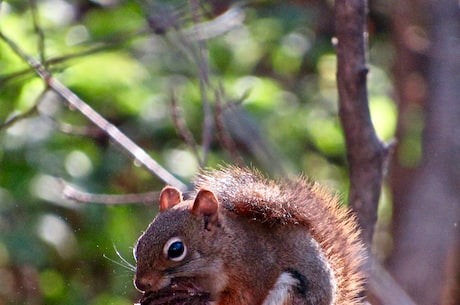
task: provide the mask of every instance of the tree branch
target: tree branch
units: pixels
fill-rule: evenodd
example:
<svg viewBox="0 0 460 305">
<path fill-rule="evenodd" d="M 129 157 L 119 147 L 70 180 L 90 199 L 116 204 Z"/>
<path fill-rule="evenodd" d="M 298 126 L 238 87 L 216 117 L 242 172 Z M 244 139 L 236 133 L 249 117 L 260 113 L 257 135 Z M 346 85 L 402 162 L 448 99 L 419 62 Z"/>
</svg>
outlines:
<svg viewBox="0 0 460 305">
<path fill-rule="evenodd" d="M 185 123 L 185 120 L 181 113 L 181 109 L 177 101 L 176 97 L 174 93 L 172 93 L 171 100 L 171 112 L 174 125 L 177 133 L 182 139 L 192 152 L 197 160 L 200 167 L 204 166 L 203 160 L 200 158 L 199 153 L 197 149 L 197 145 L 192 133 Z"/>
<path fill-rule="evenodd" d="M 15 114 L 6 119 L 4 123 L 0 123 L 0 130 L 8 128 L 13 125 L 17 122 L 21 120 L 29 117 L 37 113 L 38 107 L 44 96 L 48 91 L 49 90 L 45 88 L 40 94 L 37 98 L 36 101 L 31 108 L 24 112 L 19 114 Z"/>
<path fill-rule="evenodd" d="M 35 70 L 36 74 L 44 80 L 48 87 L 52 89 L 58 94 L 66 100 L 70 107 L 77 110 L 93 123 L 109 135 L 112 140 L 119 145 L 137 162 L 146 168 L 147 170 L 161 179 L 166 183 L 174 186 L 182 190 L 186 190 L 187 186 L 165 169 L 153 159 L 141 148 L 115 126 L 109 122 L 103 117 L 56 79 L 52 77 L 50 73 L 43 67 L 41 63 L 21 50 L 13 41 L 0 32 L 0 38 L 4 40 L 14 52 L 29 64 Z"/>
<path fill-rule="evenodd" d="M 206 164 L 208 157 L 209 149 L 211 145 L 214 124 L 212 110 L 208 95 L 208 91 L 210 78 L 209 74 L 208 54 L 206 45 L 206 41 L 201 38 L 202 35 L 198 29 L 196 33 L 198 48 L 196 56 L 198 71 L 199 71 L 200 89 L 202 101 L 203 114 L 202 145 L 203 155 L 202 159 L 204 164 Z M 200 24 L 199 9 L 199 2 L 195 0 L 189 0 L 191 12 L 194 24 Z"/>
<path fill-rule="evenodd" d="M 372 238 L 377 217 L 377 210 L 383 176 L 389 149 L 378 139 L 371 121 L 368 103 L 367 82 L 367 34 L 366 30 L 367 0 L 337 0 L 335 4 L 336 32 L 338 42 L 337 47 L 337 80 L 339 96 L 339 116 L 344 129 L 350 176 L 350 185 L 349 202 L 356 213 L 362 230 L 362 237 L 369 249 L 372 242 Z"/>
<path fill-rule="evenodd" d="M 40 60 L 43 64 L 45 61 L 46 56 L 45 53 L 45 36 L 43 31 L 39 24 L 37 8 L 36 1 L 34 0 L 29 0 L 32 16 L 33 26 L 38 39 L 37 42 L 37 46 L 40 56 Z"/>
<path fill-rule="evenodd" d="M 81 58 L 83 57 L 110 50 L 115 49 L 130 41 L 143 36 L 149 34 L 151 28 L 142 28 L 132 32 L 121 33 L 111 36 L 84 50 L 68 54 L 55 57 L 51 57 L 47 59 L 40 60 L 41 64 L 45 67 L 48 72 L 55 70 L 57 65 L 65 63 L 73 59 Z M 7 83 L 20 77 L 29 77 L 29 75 L 35 72 L 33 67 L 31 67 L 0 76 L 0 88 L 7 85 Z"/>
<path fill-rule="evenodd" d="M 375 297 L 379 299 L 380 303 L 386 305 L 417 305 L 405 291 L 401 287 L 395 280 L 387 270 L 378 262 L 374 259 L 370 257 L 371 272 L 368 281 L 369 289 Z"/>
<path fill-rule="evenodd" d="M 123 204 L 144 203 L 148 203 L 157 202 L 159 197 L 160 193 L 156 191 L 136 194 L 111 195 L 109 194 L 94 194 L 82 191 L 77 189 L 63 180 L 59 180 L 62 186 L 62 191 L 65 198 L 75 201 L 83 203 L 93 203 L 107 205 L 119 205 Z"/>
<path fill-rule="evenodd" d="M 225 106 L 222 102 L 222 89 L 220 90 L 216 90 L 215 94 L 215 98 L 216 104 L 214 117 L 218 140 L 224 149 L 228 151 L 234 163 L 239 166 L 244 166 L 244 161 L 241 155 L 238 150 L 237 146 L 234 140 L 227 131 L 225 127 L 223 115 L 223 111 Z"/>
</svg>

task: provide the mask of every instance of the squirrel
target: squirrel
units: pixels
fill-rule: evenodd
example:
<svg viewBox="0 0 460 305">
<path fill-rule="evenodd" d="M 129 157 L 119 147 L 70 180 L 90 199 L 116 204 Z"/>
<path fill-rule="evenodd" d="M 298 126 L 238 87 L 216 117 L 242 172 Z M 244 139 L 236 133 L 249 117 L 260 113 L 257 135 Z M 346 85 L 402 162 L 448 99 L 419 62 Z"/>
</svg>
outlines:
<svg viewBox="0 0 460 305">
<path fill-rule="evenodd" d="M 137 289 L 145 293 L 159 291 L 183 281 L 196 293 L 203 292 L 210 296 L 204 304 L 225 305 L 360 305 L 364 279 L 361 271 L 364 258 L 364 248 L 359 238 L 357 223 L 351 212 L 338 206 L 338 197 L 329 194 L 325 188 L 302 177 L 284 181 L 273 181 L 266 178 L 258 171 L 230 166 L 213 171 L 203 171 L 193 180 L 196 188 L 189 200 L 183 200 L 181 191 L 169 185 L 162 190 L 159 201 L 159 213 L 139 239 L 134 251 L 137 266 L 134 283 Z"/>
</svg>

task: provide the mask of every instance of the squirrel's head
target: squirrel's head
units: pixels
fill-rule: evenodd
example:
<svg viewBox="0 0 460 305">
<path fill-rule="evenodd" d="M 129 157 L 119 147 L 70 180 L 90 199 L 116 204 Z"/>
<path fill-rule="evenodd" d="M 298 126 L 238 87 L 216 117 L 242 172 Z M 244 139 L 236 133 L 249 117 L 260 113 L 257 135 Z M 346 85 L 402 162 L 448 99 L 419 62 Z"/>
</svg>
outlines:
<svg viewBox="0 0 460 305">
<path fill-rule="evenodd" d="M 147 230 L 139 239 L 135 248 L 134 253 L 137 262 L 135 284 L 138 290 L 145 292 L 159 290 L 179 282 L 193 283 L 193 289 L 207 292 L 213 295 L 217 295 L 225 285 L 226 279 L 216 276 L 223 273 L 223 262 L 218 259 L 221 255 L 216 255 L 225 249 L 219 249 L 218 244 L 226 244 L 221 241 L 223 228 L 220 221 L 218 201 L 214 193 L 206 189 L 199 190 L 194 199 L 183 201 L 181 192 L 176 188 L 167 186 L 163 189 L 160 195 L 160 212 L 150 225 Z"/>
</svg>

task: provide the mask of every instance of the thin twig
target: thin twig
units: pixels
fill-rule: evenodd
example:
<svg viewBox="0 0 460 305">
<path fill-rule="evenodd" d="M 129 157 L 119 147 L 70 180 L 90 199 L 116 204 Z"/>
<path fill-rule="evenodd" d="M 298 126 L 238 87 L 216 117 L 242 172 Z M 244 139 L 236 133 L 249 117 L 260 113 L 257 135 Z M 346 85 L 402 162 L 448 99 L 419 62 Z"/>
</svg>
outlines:
<svg viewBox="0 0 460 305">
<path fill-rule="evenodd" d="M 36 1 L 34 0 L 29 0 L 30 7 L 31 9 L 32 19 L 34 30 L 38 38 L 37 43 L 39 53 L 40 57 L 40 62 L 44 63 L 44 65 L 47 69 L 46 63 L 45 46 L 45 36 L 42 29 L 39 24 L 37 8 Z"/>
<path fill-rule="evenodd" d="M 201 22 L 199 2 L 195 0 L 189 0 L 193 22 L 193 26 L 188 29 L 182 29 L 177 17 L 172 16 L 170 12 L 166 12 L 166 17 L 148 16 L 149 24 L 155 33 L 163 34 L 169 30 L 175 30 L 177 41 L 177 46 L 186 56 L 190 61 L 197 65 L 198 69 L 199 81 L 203 113 L 202 142 L 201 144 L 203 152 L 200 161 L 200 166 L 206 163 L 213 137 L 214 123 L 215 123 L 213 111 L 209 98 L 210 90 L 210 76 L 206 40 L 223 34 L 243 24 L 244 18 L 243 10 L 239 6 L 235 6 L 223 14 L 209 21 Z M 197 51 L 194 42 L 199 46 Z M 174 38 L 174 36 L 168 38 Z"/>
<path fill-rule="evenodd" d="M 53 66 L 64 63 L 70 60 L 90 55 L 109 50 L 116 48 L 132 39 L 146 35 L 149 31 L 148 29 L 144 28 L 131 33 L 120 33 L 114 38 L 101 42 L 97 45 L 93 47 L 77 52 L 48 59 L 41 64 L 48 69 L 47 70 L 52 72 L 54 70 Z M 8 74 L 4 75 L 0 78 L 0 87 L 6 85 L 6 83 L 19 77 L 28 75 L 30 73 L 36 73 L 33 67 L 28 68 Z"/>
<path fill-rule="evenodd" d="M 37 98 L 35 103 L 34 104 L 30 109 L 23 113 L 14 115 L 7 119 L 4 123 L 0 124 L 0 130 L 8 128 L 15 124 L 17 122 L 21 120 L 29 117 L 37 113 L 38 107 L 44 96 L 48 91 L 48 89 L 44 89 Z"/>
<path fill-rule="evenodd" d="M 146 12 L 146 16 L 147 22 L 149 27 L 155 34 L 160 35 L 166 34 L 170 29 L 179 30 L 181 21 L 182 22 L 186 19 L 184 15 L 186 8 L 185 6 L 179 7 L 173 7 L 164 3 L 142 1 L 144 7 L 142 11 Z"/>
<path fill-rule="evenodd" d="M 242 8 L 238 5 L 234 5 L 224 13 L 216 17 L 209 21 L 205 21 L 195 25 L 190 29 L 184 30 L 184 35 L 193 37 L 199 40 L 208 40 L 215 37 L 222 35 L 234 29 L 242 26 L 245 18 L 244 12 Z"/>
<path fill-rule="evenodd" d="M 214 124 L 212 109 L 208 98 L 209 78 L 209 74 L 208 54 L 205 40 L 201 39 L 201 34 L 198 30 L 194 31 L 198 41 L 198 53 L 196 57 L 199 74 L 200 88 L 204 118 L 203 117 L 202 138 L 202 144 L 203 154 L 202 158 L 205 165 L 211 144 Z M 195 25 L 200 23 L 199 11 L 200 9 L 198 0 L 189 0 L 193 20 Z"/>
<path fill-rule="evenodd" d="M 150 203 L 157 202 L 159 197 L 159 192 L 155 191 L 136 194 L 111 195 L 109 194 L 95 194 L 86 192 L 79 190 L 66 182 L 62 180 L 60 180 L 62 187 L 62 191 L 65 198 L 71 200 L 82 203 L 94 203 L 108 205 L 119 205 L 123 204 L 144 203 Z"/>
<path fill-rule="evenodd" d="M 192 133 L 188 128 L 182 115 L 181 114 L 181 109 L 178 104 L 176 97 L 173 92 L 171 100 L 171 109 L 173 121 L 175 127 L 178 134 L 183 140 L 195 156 L 201 168 L 204 166 L 203 162 L 200 157 L 197 149 L 197 145 Z"/>
<path fill-rule="evenodd" d="M 123 148 L 128 154 L 132 156 L 134 160 L 165 182 L 182 190 L 187 190 L 186 185 L 171 174 L 153 159 L 141 148 L 115 126 L 109 122 L 71 91 L 56 79 L 52 77 L 48 71 L 35 59 L 24 52 L 10 39 L 0 32 L 0 38 L 4 40 L 16 54 L 26 61 L 35 70 L 36 74 L 44 80 L 49 87 L 66 100 L 70 107 L 77 110 L 93 123 L 107 133 L 112 140 Z"/>
<path fill-rule="evenodd" d="M 239 166 L 243 166 L 244 162 L 238 150 L 236 143 L 226 130 L 225 125 L 223 121 L 223 109 L 226 105 L 222 104 L 222 94 L 216 90 L 215 95 L 216 106 L 215 113 L 215 122 L 218 139 L 223 148 L 229 152 L 232 159 L 235 164 Z"/>
<path fill-rule="evenodd" d="M 0 124 L 0 130 L 5 129 L 10 127 L 19 121 L 29 117 L 36 113 L 37 111 L 37 105 L 33 105 L 30 109 L 23 113 L 17 114 L 14 115 L 8 118 L 4 123 Z"/>
<path fill-rule="evenodd" d="M 183 29 L 181 25 L 186 19 L 180 11 L 178 13 L 178 8 L 170 8 L 162 5 L 151 8 L 147 7 L 145 11 L 155 11 L 155 14 L 147 14 L 147 20 L 148 24 L 152 31 L 156 34 L 162 35 L 171 30 L 178 32 L 180 32 L 181 36 L 189 41 L 205 41 L 222 35 L 234 29 L 242 26 L 245 18 L 245 15 L 241 5 L 234 5 L 222 14 L 210 20 L 197 23 L 196 20 L 199 20 L 199 11 L 195 10 L 195 16 L 193 24 L 190 28 Z"/>
<path fill-rule="evenodd" d="M 80 136 L 96 138 L 104 134 L 104 131 L 97 127 L 93 126 L 78 126 L 66 123 L 60 122 L 51 117 L 47 116 L 47 117 L 52 123 L 55 128 L 60 132 L 64 134 L 76 136 Z"/>
</svg>

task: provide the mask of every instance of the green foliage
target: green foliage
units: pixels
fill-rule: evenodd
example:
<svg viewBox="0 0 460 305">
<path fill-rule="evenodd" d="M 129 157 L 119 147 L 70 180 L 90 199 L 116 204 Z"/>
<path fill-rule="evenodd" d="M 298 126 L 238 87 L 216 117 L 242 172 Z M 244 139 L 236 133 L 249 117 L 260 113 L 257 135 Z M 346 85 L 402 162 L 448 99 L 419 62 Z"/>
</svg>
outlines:
<svg viewBox="0 0 460 305">
<path fill-rule="evenodd" d="M 0 130 L 0 285 L 0 304 L 131 304 L 139 297 L 132 285 L 133 270 L 120 266 L 115 248 L 133 265 L 131 251 L 137 238 L 157 211 L 149 206 L 106 206 L 74 203 L 62 197 L 61 178 L 87 192 L 120 194 L 159 190 L 164 184 L 137 166 L 100 133 L 91 133 L 95 130 L 82 115 L 66 108 L 58 97 L 50 93 L 31 114 L 9 127 Z M 0 14 L 0 30 L 30 55 L 55 60 L 48 65 L 53 75 L 145 149 L 156 161 L 187 182 L 199 166 L 196 157 L 177 134 L 170 116 L 173 92 L 177 99 L 184 121 L 199 144 L 203 128 L 202 95 L 196 58 L 197 42 L 186 40 L 173 31 L 163 35 L 133 35 L 147 26 L 145 16 L 156 11 L 137 1 L 36 1 L 39 22 L 44 34 L 44 54 L 40 54 L 39 37 L 34 29 L 29 1 L 3 1 Z M 281 174 L 260 161 L 264 156 L 277 163 L 291 174 L 303 173 L 344 192 L 347 184 L 344 165 L 344 140 L 337 116 L 337 94 L 335 84 L 336 60 L 328 32 L 316 31 L 319 8 L 306 9 L 292 4 L 274 3 L 266 6 L 246 8 L 245 25 L 207 42 L 212 86 L 224 88 L 225 101 L 242 100 L 242 117 L 230 117 L 235 122 L 249 121 L 265 139 L 239 139 L 236 143 L 246 161 L 274 175 Z M 0 122 L 34 108 L 45 88 L 43 83 L 2 40 L 0 46 Z M 384 66 L 374 66 L 370 80 L 370 108 L 379 136 L 390 139 L 395 131 L 396 109 L 389 95 L 391 85 Z M 230 155 L 214 136 L 207 165 L 212 166 L 231 161 Z M 180 3 L 176 9 L 188 20 L 187 3 Z M 209 87 L 205 93 L 214 108 L 214 93 Z M 257 142 L 263 147 L 255 152 L 249 145 Z M 409 160 L 413 157 L 407 153 L 400 157 Z M 78 135 L 82 129 L 91 136 Z"/>
</svg>

